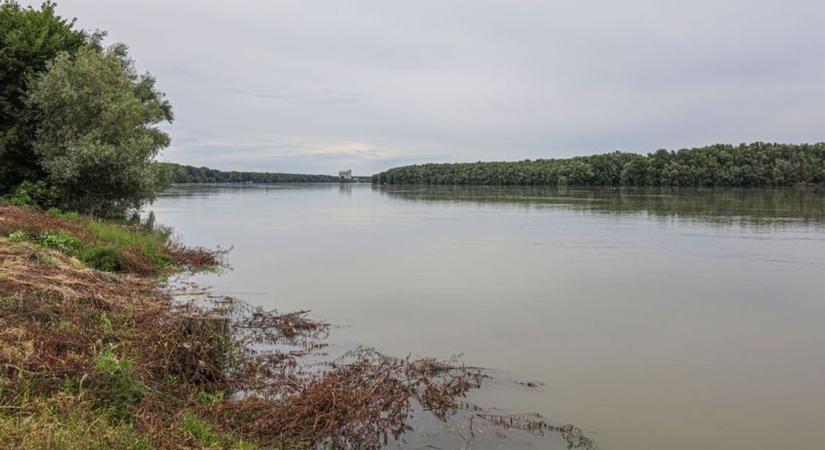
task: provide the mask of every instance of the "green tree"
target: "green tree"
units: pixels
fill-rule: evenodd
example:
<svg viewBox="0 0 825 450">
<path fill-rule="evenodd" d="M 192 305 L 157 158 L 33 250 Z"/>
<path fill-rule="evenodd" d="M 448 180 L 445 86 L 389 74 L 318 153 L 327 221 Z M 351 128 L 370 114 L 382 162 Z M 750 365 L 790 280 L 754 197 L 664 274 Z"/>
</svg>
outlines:
<svg viewBox="0 0 825 450">
<path fill-rule="evenodd" d="M 164 121 L 171 122 L 173 118 L 170 104 L 155 87 L 155 79 L 149 74 L 139 75 L 128 57 L 126 45 L 118 44 L 105 50 L 93 45 L 81 49 L 73 55 L 65 52 L 58 55 L 31 87 L 28 104 L 38 114 L 36 136 L 33 147 L 49 183 L 57 188 L 63 207 L 99 215 L 115 215 L 140 206 L 152 198 L 164 185 L 167 172 L 153 162 L 159 151 L 170 144 L 169 136 L 157 126 Z"/>
<path fill-rule="evenodd" d="M 74 21 L 68 21 L 55 14 L 55 4 L 47 1 L 38 9 L 22 7 L 15 1 L 7 0 L 0 2 L 0 193 L 7 192 L 25 180 L 36 181 L 46 176 L 31 147 L 37 125 L 35 116 L 26 105 L 26 100 L 31 83 L 37 74 L 45 70 L 48 62 L 61 52 L 74 53 L 87 43 L 87 34 L 74 28 Z"/>
</svg>

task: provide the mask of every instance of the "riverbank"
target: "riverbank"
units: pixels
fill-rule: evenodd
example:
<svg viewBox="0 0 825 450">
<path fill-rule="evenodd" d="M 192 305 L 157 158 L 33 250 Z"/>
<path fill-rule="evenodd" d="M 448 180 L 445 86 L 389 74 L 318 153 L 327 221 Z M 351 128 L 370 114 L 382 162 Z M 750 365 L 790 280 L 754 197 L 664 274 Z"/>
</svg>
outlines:
<svg viewBox="0 0 825 450">
<path fill-rule="evenodd" d="M 471 389 L 479 387 L 482 375 L 477 371 L 432 360 L 397 359 L 363 349 L 315 367 L 302 364 L 299 358 L 322 348 L 327 325 L 308 319 L 305 312 L 283 314 L 252 307 L 232 298 L 212 298 L 207 302 L 186 301 L 164 280 L 181 271 L 211 270 L 220 264 L 221 252 L 188 248 L 172 240 L 169 232 L 143 224 L 107 222 L 51 209 L 48 213 L 34 208 L 0 205 L 0 447 L 29 449 L 146 448 L 311 448 L 329 444 L 341 448 L 375 448 L 408 430 L 410 411 L 417 405 L 444 420 Z"/>
</svg>

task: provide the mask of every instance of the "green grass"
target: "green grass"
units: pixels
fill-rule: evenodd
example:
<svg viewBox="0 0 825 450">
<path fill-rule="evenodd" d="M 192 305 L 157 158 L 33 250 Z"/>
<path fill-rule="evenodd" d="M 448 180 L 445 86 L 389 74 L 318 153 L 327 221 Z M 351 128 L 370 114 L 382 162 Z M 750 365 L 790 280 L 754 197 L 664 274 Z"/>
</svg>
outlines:
<svg viewBox="0 0 825 450">
<path fill-rule="evenodd" d="M 115 249 L 105 245 L 96 244 L 85 248 L 76 256 L 89 267 L 104 271 L 115 272 L 123 270 L 123 255 Z"/>
<path fill-rule="evenodd" d="M 208 423 L 192 412 L 186 412 L 182 419 L 182 428 L 195 440 L 197 444 L 206 447 L 215 447 L 219 442 L 218 437 L 212 432 Z"/>
<path fill-rule="evenodd" d="M 77 395 L 60 394 L 48 399 L 40 398 L 33 399 L 23 406 L 28 414 L 12 414 L 11 410 L 0 408 L 0 446 L 24 450 L 58 449 L 59 450 L 114 449 L 147 450 L 152 448 L 148 440 L 130 424 L 117 422 L 107 415 L 96 411 L 90 402 Z"/>
<path fill-rule="evenodd" d="M 137 229 L 131 229 L 118 224 L 99 220 L 89 220 L 84 224 L 87 230 L 98 239 L 108 244 L 109 248 L 124 250 L 133 249 L 139 249 L 141 255 L 146 258 L 157 268 L 165 268 L 172 264 L 172 258 L 164 252 L 164 245 L 168 236 L 160 232 Z"/>
<path fill-rule="evenodd" d="M 75 257 L 89 267 L 104 271 L 117 272 L 125 270 L 126 255 L 137 253 L 159 272 L 174 265 L 174 260 L 165 249 L 169 236 L 168 231 L 155 229 L 150 227 L 129 225 L 124 223 L 84 218 L 74 213 L 65 213 L 56 208 L 51 208 L 46 212 L 51 216 L 68 220 L 83 227 L 93 238 L 93 242 L 86 242 L 64 230 L 49 230 L 34 236 L 27 235 L 23 230 L 14 231 L 6 237 L 13 242 L 31 242 L 41 247 L 53 249 L 70 256 Z"/>
<path fill-rule="evenodd" d="M 201 405 L 207 405 L 220 402 L 224 399 L 224 395 L 222 391 L 219 391 L 214 393 L 210 393 L 202 391 L 196 392 L 196 398 L 197 402 Z"/>
<path fill-rule="evenodd" d="M 23 231 L 22 230 L 18 230 L 9 234 L 7 238 L 11 241 L 14 242 L 22 242 L 28 239 L 28 238 L 27 234 Z"/>
<path fill-rule="evenodd" d="M 101 352 L 94 363 L 99 380 L 95 387 L 96 397 L 100 400 L 98 406 L 117 421 L 129 421 L 133 410 L 146 393 L 147 388 L 136 379 L 133 370 L 133 360 L 125 356 L 118 357 L 114 353 L 114 346 L 109 346 Z"/>
<path fill-rule="evenodd" d="M 205 448 L 216 448 L 238 450 L 257 450 L 258 446 L 246 441 L 239 439 L 227 434 L 214 431 L 210 424 L 193 412 L 186 412 L 181 421 L 181 427 L 195 442 L 198 445 Z"/>
<path fill-rule="evenodd" d="M 54 249 L 71 256 L 77 256 L 78 252 L 83 248 L 83 244 L 81 241 L 65 231 L 47 231 L 34 238 L 33 241 L 40 246 Z"/>
<path fill-rule="evenodd" d="M 0 448 L 11 448 L 23 450 L 149 450 L 153 448 L 151 437 L 143 434 L 132 424 L 121 420 L 97 409 L 94 403 L 81 394 L 61 393 L 48 398 L 36 397 L 30 399 L 22 406 L 27 414 L 15 414 L 13 409 L 0 408 Z M 239 450 L 259 450 L 257 445 L 216 430 L 206 421 L 193 412 L 185 412 L 179 423 L 172 424 L 182 436 L 187 436 L 199 448 Z"/>
</svg>

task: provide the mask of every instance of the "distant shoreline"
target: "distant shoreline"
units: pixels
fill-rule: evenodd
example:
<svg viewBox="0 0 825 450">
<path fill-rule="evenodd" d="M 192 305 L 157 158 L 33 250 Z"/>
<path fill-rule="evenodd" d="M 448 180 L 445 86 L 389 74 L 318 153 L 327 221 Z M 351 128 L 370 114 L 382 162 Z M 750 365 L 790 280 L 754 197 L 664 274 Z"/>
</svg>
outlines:
<svg viewBox="0 0 825 450">
<path fill-rule="evenodd" d="M 825 185 L 825 143 L 807 144 L 784 144 L 755 142 L 751 144 L 729 145 L 718 145 L 674 151 L 662 150 L 645 155 L 617 152 L 563 159 L 543 159 L 506 162 L 434 163 L 396 167 L 372 176 L 372 182 L 378 184 L 463 185 L 510 185 L 523 186 L 538 185 L 615 186 L 712 187 L 785 187 L 807 185 Z"/>
<path fill-rule="evenodd" d="M 160 163 L 160 167 L 168 173 L 170 183 L 176 184 L 195 183 L 227 183 L 250 184 L 293 183 L 330 183 L 353 182 L 370 182 L 371 176 L 353 176 L 347 179 L 339 176 L 329 175 L 261 172 L 223 171 L 206 167 L 199 167 L 170 163 Z"/>
</svg>

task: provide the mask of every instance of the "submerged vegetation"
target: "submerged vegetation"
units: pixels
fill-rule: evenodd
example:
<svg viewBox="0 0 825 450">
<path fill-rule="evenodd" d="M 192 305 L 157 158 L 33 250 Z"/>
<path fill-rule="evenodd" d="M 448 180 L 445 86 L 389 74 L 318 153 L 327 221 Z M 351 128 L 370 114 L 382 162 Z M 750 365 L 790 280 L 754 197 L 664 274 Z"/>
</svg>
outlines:
<svg viewBox="0 0 825 450">
<path fill-rule="evenodd" d="M 394 168 L 372 176 L 373 183 L 386 184 L 494 185 L 549 185 L 638 186 L 686 186 L 769 187 L 825 184 L 825 143 L 796 145 L 757 142 L 735 146 L 719 145 L 675 151 L 662 150 L 646 155 L 618 152 L 565 159 L 545 159 L 510 162 L 489 162 L 416 165 Z"/>
<path fill-rule="evenodd" d="M 177 271 L 210 269 L 220 265 L 221 252 L 185 247 L 170 238 L 170 232 L 140 221 L 108 221 L 71 213 L 0 203 L 0 448 L 112 449 L 304 449 L 327 448 L 377 449 L 410 430 L 413 416 L 427 413 L 444 422 L 461 416 L 468 434 L 460 437 L 470 444 L 476 433 L 502 435 L 504 430 L 520 430 L 540 434 L 553 432 L 575 448 L 591 449 L 595 446 L 577 427 L 549 425 L 539 416 L 509 416 L 489 413 L 464 399 L 488 377 L 482 369 L 467 367 L 457 361 L 397 358 L 368 349 L 355 349 L 338 357 L 323 358 L 329 325 L 309 319 L 306 311 L 285 314 L 253 307 L 238 300 L 162 281 Z"/>
<path fill-rule="evenodd" d="M 327 325 L 309 320 L 304 312 L 281 314 L 250 307 L 234 299 L 216 298 L 182 302 L 157 277 L 185 267 L 196 269 L 217 265 L 219 254 L 201 249 L 188 249 L 169 240 L 168 233 L 54 211 L 48 214 L 32 207 L 0 206 L 0 448 L 230 448 L 234 449 L 279 448 L 298 449 L 332 445 L 336 448 L 375 448 L 409 430 L 408 422 L 414 408 L 427 411 L 442 419 L 461 406 L 459 399 L 482 382 L 480 371 L 430 359 L 416 360 L 395 358 L 361 349 L 329 362 L 310 365 L 300 363 L 302 356 L 323 348 Z"/>
</svg>

